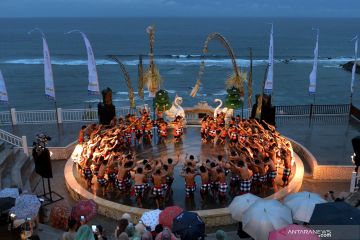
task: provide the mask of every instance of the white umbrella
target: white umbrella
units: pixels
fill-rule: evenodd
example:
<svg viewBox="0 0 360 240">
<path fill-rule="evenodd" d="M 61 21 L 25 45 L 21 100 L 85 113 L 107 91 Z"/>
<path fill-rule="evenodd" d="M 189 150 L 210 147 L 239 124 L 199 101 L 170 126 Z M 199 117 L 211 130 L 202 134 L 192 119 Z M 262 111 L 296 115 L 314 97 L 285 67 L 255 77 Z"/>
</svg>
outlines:
<svg viewBox="0 0 360 240">
<path fill-rule="evenodd" d="M 286 226 L 292 223 L 291 210 L 276 200 L 268 200 L 260 199 L 253 204 L 244 212 L 242 220 L 243 226 L 243 230 L 256 240 L 267 240 L 270 232 Z"/>
<path fill-rule="evenodd" d="M 16 200 L 15 205 L 14 207 L 10 209 L 10 213 L 14 213 L 18 219 L 35 218 L 38 214 L 39 208 L 40 210 L 41 203 L 36 195 L 28 194 L 21 194 Z"/>
<path fill-rule="evenodd" d="M 241 195 L 234 198 L 231 203 L 228 207 L 229 210 L 233 219 L 240 222 L 242 221 L 242 217 L 244 212 L 256 201 L 260 199 L 259 197 L 250 193 L 246 193 L 248 194 Z"/>
<path fill-rule="evenodd" d="M 0 191 L 0 198 L 11 197 L 16 199 L 19 195 L 19 191 L 18 188 L 5 188 Z"/>
<path fill-rule="evenodd" d="M 157 224 L 158 226 L 159 222 L 159 216 L 161 212 L 161 210 L 157 209 L 155 210 L 144 212 L 140 219 L 145 226 L 150 227 L 152 231 L 154 231 Z"/>
<path fill-rule="evenodd" d="M 305 192 L 300 192 L 289 195 L 284 199 L 284 204 L 290 208 L 292 212 L 293 218 L 295 220 L 301 221 L 304 222 L 309 222 L 314 210 L 315 206 L 315 204 L 321 203 L 325 203 L 328 201 L 324 200 L 319 194 L 303 191 Z"/>
</svg>

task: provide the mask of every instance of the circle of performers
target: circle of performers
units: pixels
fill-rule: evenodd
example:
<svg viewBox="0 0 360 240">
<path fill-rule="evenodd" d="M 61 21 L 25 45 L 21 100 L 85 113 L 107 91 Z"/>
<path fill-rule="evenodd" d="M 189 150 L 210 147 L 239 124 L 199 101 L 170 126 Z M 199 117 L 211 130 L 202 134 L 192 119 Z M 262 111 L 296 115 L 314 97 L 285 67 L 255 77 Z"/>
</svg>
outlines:
<svg viewBox="0 0 360 240">
<path fill-rule="evenodd" d="M 149 159 L 137 159 L 136 153 L 131 150 L 132 145 L 151 144 L 155 128 L 159 141 L 165 143 L 168 136 L 169 124 L 160 117 L 155 121 L 150 119 L 150 113 L 145 109 L 140 111 L 139 117 L 129 114 L 125 118 L 113 119 L 109 126 L 93 124 L 84 127 L 80 130 L 78 142 L 81 150 L 77 155 L 75 150 L 72 157 L 77 164 L 77 168 L 86 181 L 90 190 L 95 179 L 103 195 L 108 191 L 117 192 L 117 195 L 134 195 L 138 206 L 143 207 L 144 196 L 148 193 L 154 197 L 157 208 L 164 207 L 172 192 L 172 184 L 174 180 L 174 168 L 181 161 L 183 165 L 180 175 L 185 180 L 185 193 L 187 198 L 193 198 L 196 191 L 196 177 L 199 176 L 201 180 L 200 195 L 203 200 L 210 196 L 225 204 L 228 192 L 232 196 L 251 192 L 261 196 L 265 196 L 278 190 L 276 179 L 280 172 L 283 187 L 288 184 L 293 160 L 293 153 L 291 143 L 277 132 L 274 126 L 270 125 L 263 121 L 261 125 L 256 119 L 244 120 L 238 116 L 226 120 L 224 114 L 218 114 L 216 118 L 206 116 L 201 121 L 201 136 L 203 144 L 214 144 L 224 148 L 226 154 L 208 158 L 186 154 L 185 158 L 181 158 L 180 154 L 171 158 Z M 179 116 L 172 122 L 174 142 L 180 142 L 184 131 L 183 119 Z M 224 144 L 228 142 L 228 149 Z"/>
</svg>

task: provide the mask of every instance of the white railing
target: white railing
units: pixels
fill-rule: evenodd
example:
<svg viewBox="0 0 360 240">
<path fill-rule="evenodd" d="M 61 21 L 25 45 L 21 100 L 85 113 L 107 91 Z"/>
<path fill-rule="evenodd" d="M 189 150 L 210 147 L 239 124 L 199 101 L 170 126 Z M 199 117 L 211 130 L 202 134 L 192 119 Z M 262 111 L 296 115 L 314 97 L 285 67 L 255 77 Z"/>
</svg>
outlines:
<svg viewBox="0 0 360 240">
<path fill-rule="evenodd" d="M 57 121 L 56 111 L 54 110 L 34 110 L 32 111 L 16 111 L 16 124 L 25 124 L 44 123 L 56 123 Z"/>
<path fill-rule="evenodd" d="M 10 111 L 2 111 L 4 112 L 0 112 L 0 125 L 11 125 L 12 121 L 11 115 Z"/>
<path fill-rule="evenodd" d="M 251 113 L 252 109 L 251 108 L 248 108 L 244 109 L 239 109 L 235 110 L 233 115 L 235 116 L 239 115 L 242 119 L 249 119 L 251 117 Z"/>
<path fill-rule="evenodd" d="M 76 122 L 98 122 L 98 115 L 97 108 L 73 109 L 66 109 L 58 108 L 55 110 L 36 110 L 18 111 L 13 108 L 9 111 L 0 112 L 0 125 L 36 124 L 51 123 Z M 276 108 L 276 119 L 281 121 L 287 118 L 298 117 L 309 117 L 310 115 L 308 106 L 281 106 Z M 314 105 L 315 112 L 312 116 L 321 116 L 325 117 L 343 116 L 347 111 L 349 105 L 330 105 L 318 106 Z M 134 109 L 127 107 L 120 107 L 116 108 L 116 117 L 124 116 L 130 113 L 139 116 L 139 110 L 144 108 L 142 104 Z M 199 124 L 202 115 L 197 112 L 185 111 L 188 124 Z M 251 108 L 247 108 L 241 109 L 234 110 L 233 117 L 238 115 L 244 119 L 249 119 L 251 116 Z M 318 115 L 321 111 L 322 115 Z M 144 106 L 148 108 L 147 104 Z"/>
<path fill-rule="evenodd" d="M 1 140 L 10 144 L 17 147 L 22 148 L 24 152 L 27 156 L 29 155 L 28 150 L 27 140 L 26 136 L 22 136 L 21 138 L 10 133 L 1 129 L 0 130 L 0 140 Z"/>
<path fill-rule="evenodd" d="M 62 114 L 62 122 L 97 122 L 98 120 L 98 113 L 96 109 L 92 109 L 88 108 L 90 109 L 65 109 L 61 110 Z"/>
</svg>

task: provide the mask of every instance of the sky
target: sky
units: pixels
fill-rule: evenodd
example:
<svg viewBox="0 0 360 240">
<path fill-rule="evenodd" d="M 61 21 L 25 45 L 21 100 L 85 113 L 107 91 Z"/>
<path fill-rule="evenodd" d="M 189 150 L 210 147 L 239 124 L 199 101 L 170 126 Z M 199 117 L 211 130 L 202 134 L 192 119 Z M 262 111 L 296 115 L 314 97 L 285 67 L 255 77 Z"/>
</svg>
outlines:
<svg viewBox="0 0 360 240">
<path fill-rule="evenodd" d="M 360 0 L 0 0 L 1 17 L 360 17 Z"/>
</svg>

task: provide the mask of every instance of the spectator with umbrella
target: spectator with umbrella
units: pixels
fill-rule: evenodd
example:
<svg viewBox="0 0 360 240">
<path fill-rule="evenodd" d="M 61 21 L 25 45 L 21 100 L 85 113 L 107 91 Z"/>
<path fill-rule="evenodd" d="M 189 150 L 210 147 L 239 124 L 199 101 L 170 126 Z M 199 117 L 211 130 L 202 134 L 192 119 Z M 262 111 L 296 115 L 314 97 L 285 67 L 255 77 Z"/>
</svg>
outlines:
<svg viewBox="0 0 360 240">
<path fill-rule="evenodd" d="M 185 211 L 184 211 L 173 220 L 173 232 L 181 237 L 182 240 L 204 239 L 205 235 L 205 224 L 198 214 L 193 212 Z"/>
<path fill-rule="evenodd" d="M 169 227 L 171 230 L 172 228 L 173 219 L 178 216 L 182 211 L 183 213 L 183 209 L 177 206 L 169 206 L 171 207 L 167 207 L 160 213 L 159 218 L 159 223 L 163 225 L 164 226 Z"/>
<path fill-rule="evenodd" d="M 80 222 L 81 215 L 85 217 L 86 221 L 90 221 L 92 218 L 96 216 L 97 212 L 97 204 L 92 200 L 81 200 L 73 207 L 71 213 L 71 217 Z"/>
<path fill-rule="evenodd" d="M 294 193 L 285 197 L 284 201 L 284 205 L 288 206 L 291 210 L 292 212 L 293 220 L 295 220 L 308 223 L 309 222 L 314 210 L 316 204 L 321 203 L 326 203 L 327 201 L 322 198 L 319 194 L 304 191 L 302 192 Z"/>
</svg>

